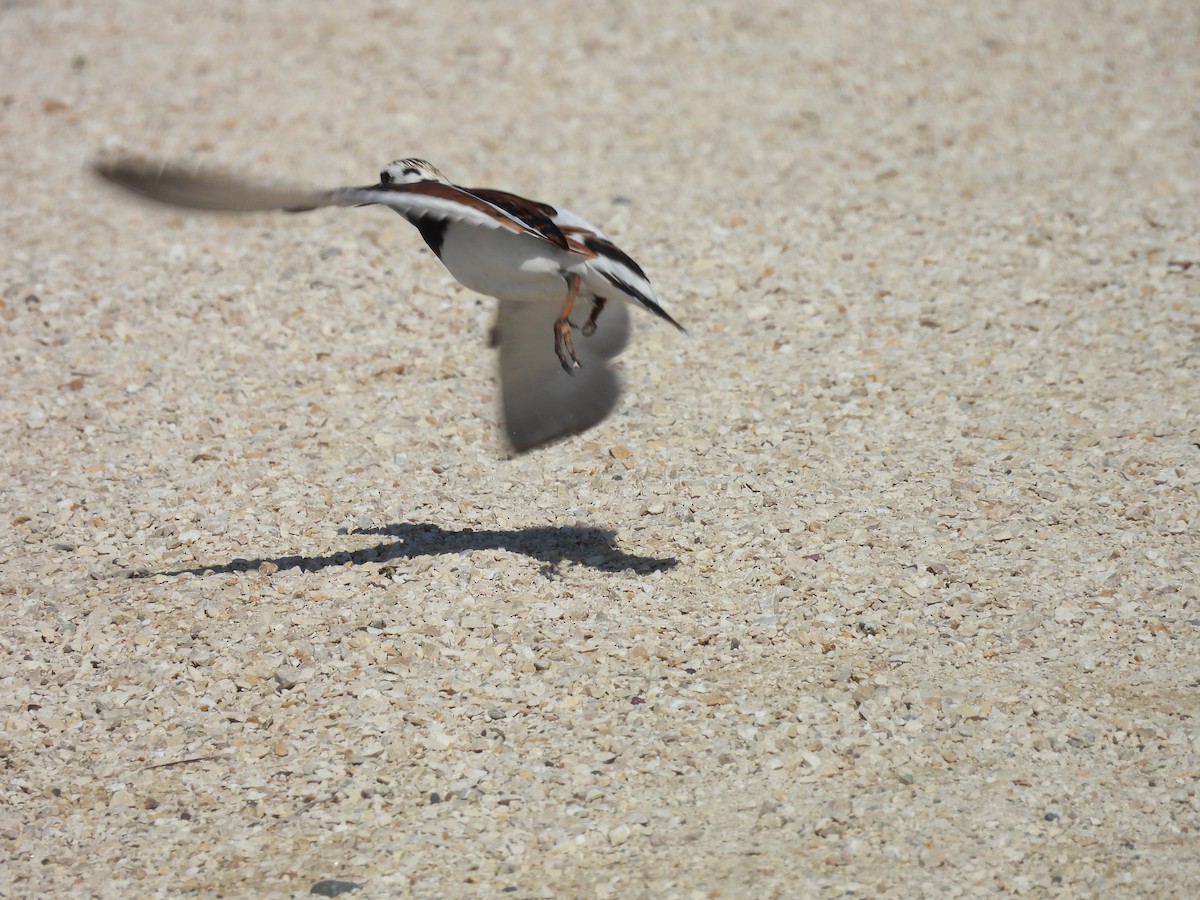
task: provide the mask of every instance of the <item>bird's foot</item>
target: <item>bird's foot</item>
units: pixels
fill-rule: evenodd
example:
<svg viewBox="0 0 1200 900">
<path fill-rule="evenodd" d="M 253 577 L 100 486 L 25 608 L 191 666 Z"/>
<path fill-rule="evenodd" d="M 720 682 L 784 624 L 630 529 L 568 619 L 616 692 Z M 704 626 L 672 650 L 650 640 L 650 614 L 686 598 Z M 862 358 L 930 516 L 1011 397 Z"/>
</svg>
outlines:
<svg viewBox="0 0 1200 900">
<path fill-rule="evenodd" d="M 581 367 L 572 344 L 571 332 L 571 323 L 566 319 L 560 319 L 555 322 L 554 332 L 555 336 L 555 352 L 564 370 L 569 374 L 573 374 L 574 369 Z"/>
<path fill-rule="evenodd" d="M 607 299 L 602 297 L 596 297 L 593 302 L 593 306 L 590 314 L 586 322 L 580 331 L 586 338 L 591 336 L 596 332 L 598 318 L 607 303 Z"/>
</svg>

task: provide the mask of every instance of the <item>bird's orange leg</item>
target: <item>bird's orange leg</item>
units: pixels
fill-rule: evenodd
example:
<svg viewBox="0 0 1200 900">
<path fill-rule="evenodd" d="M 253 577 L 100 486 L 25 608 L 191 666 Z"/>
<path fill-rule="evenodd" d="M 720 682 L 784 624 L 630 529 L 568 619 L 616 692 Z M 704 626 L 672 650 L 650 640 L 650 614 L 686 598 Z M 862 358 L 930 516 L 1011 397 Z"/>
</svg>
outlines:
<svg viewBox="0 0 1200 900">
<path fill-rule="evenodd" d="M 581 281 L 580 277 L 573 273 L 567 276 L 568 294 L 561 312 L 554 324 L 555 346 L 555 351 L 562 366 L 566 372 L 570 373 L 580 365 L 575 353 L 571 337 L 571 325 L 569 318 Z"/>
<path fill-rule="evenodd" d="M 593 307 L 588 319 L 580 331 L 585 337 L 589 337 L 596 332 L 598 318 L 607 303 L 607 299 L 603 297 L 596 297 L 593 302 Z"/>
</svg>

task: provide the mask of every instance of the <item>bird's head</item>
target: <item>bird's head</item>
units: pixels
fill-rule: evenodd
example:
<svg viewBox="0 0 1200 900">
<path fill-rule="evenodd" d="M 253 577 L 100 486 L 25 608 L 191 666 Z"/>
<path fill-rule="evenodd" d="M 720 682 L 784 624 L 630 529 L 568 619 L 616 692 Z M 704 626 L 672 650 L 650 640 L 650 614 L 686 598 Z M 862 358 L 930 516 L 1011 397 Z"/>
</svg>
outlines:
<svg viewBox="0 0 1200 900">
<path fill-rule="evenodd" d="M 408 184 L 422 182 L 434 182 L 449 184 L 449 180 L 445 177 L 439 169 L 427 161 L 416 158 L 406 158 L 391 162 L 380 172 L 380 182 L 386 184 Z"/>
</svg>

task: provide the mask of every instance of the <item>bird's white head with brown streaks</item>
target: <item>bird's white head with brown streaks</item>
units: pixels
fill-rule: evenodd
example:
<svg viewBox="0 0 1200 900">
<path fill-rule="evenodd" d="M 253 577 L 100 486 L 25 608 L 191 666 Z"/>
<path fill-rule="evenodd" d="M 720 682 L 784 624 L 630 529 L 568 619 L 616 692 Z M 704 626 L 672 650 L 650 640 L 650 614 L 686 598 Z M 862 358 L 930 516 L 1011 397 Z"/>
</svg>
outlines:
<svg viewBox="0 0 1200 900">
<path fill-rule="evenodd" d="M 434 182 L 444 184 L 450 184 L 449 180 L 436 166 L 425 160 L 417 158 L 403 158 L 390 163 L 380 172 L 380 182 L 386 184 L 410 184 L 424 182 Z"/>
</svg>

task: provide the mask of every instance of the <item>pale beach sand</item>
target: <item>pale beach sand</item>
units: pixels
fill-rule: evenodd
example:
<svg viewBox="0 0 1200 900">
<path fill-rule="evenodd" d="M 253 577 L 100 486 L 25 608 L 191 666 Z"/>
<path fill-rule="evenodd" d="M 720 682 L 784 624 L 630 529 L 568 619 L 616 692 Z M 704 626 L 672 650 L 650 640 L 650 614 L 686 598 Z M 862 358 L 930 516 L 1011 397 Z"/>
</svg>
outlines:
<svg viewBox="0 0 1200 900">
<path fill-rule="evenodd" d="M 1200 884 L 1200 662 L 1200 7 L 1195 3 L 658 3 L 48 3 L 0 3 L 0 236 L 0 897 L 299 897 L 328 877 L 361 885 L 350 897 L 640 897 L 1189 896 Z M 620 361 L 629 390 L 616 414 L 587 434 L 512 461 L 502 453 L 488 337 L 493 303 L 454 284 L 409 225 L 387 210 L 324 210 L 306 215 L 194 216 L 130 202 L 86 174 L 93 157 L 127 152 L 319 186 L 369 183 L 391 158 L 422 155 L 457 180 L 560 203 L 599 224 L 641 262 L 688 338 L 635 309 L 635 339 Z"/>
</svg>

